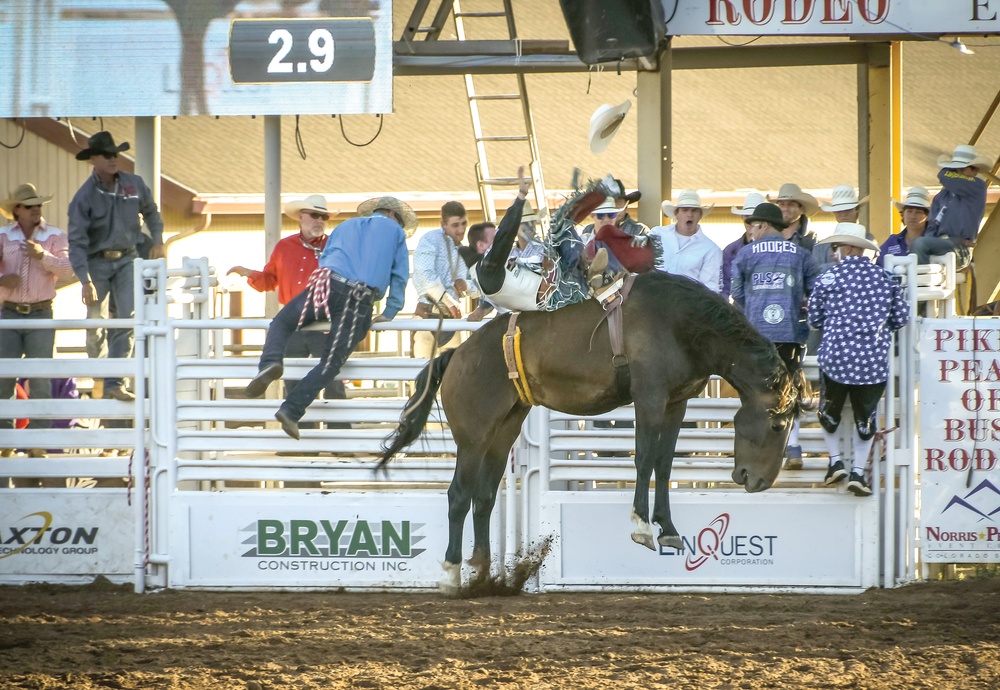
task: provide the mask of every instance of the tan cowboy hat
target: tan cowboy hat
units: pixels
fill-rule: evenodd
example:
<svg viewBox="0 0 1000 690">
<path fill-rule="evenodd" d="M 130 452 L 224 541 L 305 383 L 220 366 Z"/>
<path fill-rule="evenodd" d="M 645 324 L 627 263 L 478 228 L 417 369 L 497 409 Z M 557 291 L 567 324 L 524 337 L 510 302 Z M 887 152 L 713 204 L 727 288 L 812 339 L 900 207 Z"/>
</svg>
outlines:
<svg viewBox="0 0 1000 690">
<path fill-rule="evenodd" d="M 611 140 L 617 132 L 626 114 L 631 107 L 631 101 L 627 100 L 616 106 L 603 104 L 597 108 L 590 118 L 589 142 L 591 150 L 595 153 L 600 153 L 606 150 Z"/>
<path fill-rule="evenodd" d="M 742 207 L 732 206 L 731 213 L 742 216 L 748 216 L 754 213 L 757 206 L 766 202 L 764 195 L 754 190 L 747 193 Z"/>
<path fill-rule="evenodd" d="M 813 216 L 819 209 L 819 202 L 810 194 L 803 192 L 797 184 L 787 183 L 781 186 L 776 196 L 772 198 L 769 195 L 768 200 L 773 202 L 789 200 L 798 202 L 802 205 L 806 216 Z"/>
<path fill-rule="evenodd" d="M 526 200 L 523 206 L 521 219 L 521 223 L 532 223 L 539 220 L 539 216 L 538 214 L 530 202 Z"/>
<path fill-rule="evenodd" d="M 377 210 L 382 209 L 390 211 L 398 215 L 402 222 L 403 227 L 406 231 L 407 237 L 411 236 L 418 226 L 417 215 L 408 204 L 392 196 L 384 196 L 369 199 L 361 203 L 357 209 L 358 216 L 364 217 L 369 216 Z"/>
<path fill-rule="evenodd" d="M 867 231 L 864 225 L 856 223 L 836 223 L 833 234 L 827 237 L 817 241 L 817 244 L 844 244 L 870 250 L 879 251 L 879 245 L 872 240 L 867 239 Z"/>
<path fill-rule="evenodd" d="M 937 161 L 939 168 L 960 169 L 970 166 L 982 167 L 988 168 L 992 166 L 992 161 L 978 154 L 976 148 L 971 145 L 958 145 L 950 156 L 947 154 L 942 154 Z"/>
<path fill-rule="evenodd" d="M 28 206 L 39 205 L 47 203 L 54 197 L 50 196 L 40 196 L 37 191 L 36 187 L 30 183 L 26 183 L 17 187 L 11 194 L 9 198 L 0 202 L 0 209 L 6 217 L 13 218 L 13 210 L 18 204 Z"/>
<path fill-rule="evenodd" d="M 314 194 L 306 197 L 304 199 L 288 202 L 285 206 L 284 211 L 285 215 L 295 220 L 299 220 L 300 213 L 304 211 L 321 213 L 335 216 L 338 212 L 328 210 L 326 198 L 321 195 Z"/>
<path fill-rule="evenodd" d="M 822 210 L 828 212 L 833 212 L 848 211 L 868 203 L 868 196 L 859 199 L 857 193 L 853 187 L 848 185 L 840 185 L 833 188 L 832 193 L 832 198 L 830 203 L 821 205 Z"/>
<path fill-rule="evenodd" d="M 709 213 L 714 207 L 714 203 L 706 206 L 701 204 L 700 196 L 697 191 L 691 190 L 684 190 L 679 193 L 676 205 L 667 200 L 662 203 L 661 208 L 664 215 L 673 218 L 677 208 L 700 208 L 704 215 Z"/>
<path fill-rule="evenodd" d="M 923 187 L 912 187 L 909 190 L 903 202 L 893 202 L 898 211 L 902 211 L 907 207 L 911 207 L 920 208 L 929 211 L 931 204 L 931 197 L 929 191 Z"/>
</svg>

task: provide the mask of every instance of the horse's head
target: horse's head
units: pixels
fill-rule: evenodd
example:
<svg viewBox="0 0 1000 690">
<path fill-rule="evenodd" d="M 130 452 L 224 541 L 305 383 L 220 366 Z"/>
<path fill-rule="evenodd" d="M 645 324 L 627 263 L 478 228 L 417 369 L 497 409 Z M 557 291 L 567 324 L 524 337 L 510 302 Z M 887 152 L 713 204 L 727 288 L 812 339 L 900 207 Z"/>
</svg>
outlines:
<svg viewBox="0 0 1000 690">
<path fill-rule="evenodd" d="M 742 406 L 735 416 L 735 467 L 732 475 L 734 482 L 743 486 L 747 492 L 758 492 L 771 487 L 780 471 L 788 437 L 794 420 L 799 413 L 799 402 L 805 391 L 805 375 L 791 377 L 783 367 L 771 389 L 741 396 Z"/>
</svg>

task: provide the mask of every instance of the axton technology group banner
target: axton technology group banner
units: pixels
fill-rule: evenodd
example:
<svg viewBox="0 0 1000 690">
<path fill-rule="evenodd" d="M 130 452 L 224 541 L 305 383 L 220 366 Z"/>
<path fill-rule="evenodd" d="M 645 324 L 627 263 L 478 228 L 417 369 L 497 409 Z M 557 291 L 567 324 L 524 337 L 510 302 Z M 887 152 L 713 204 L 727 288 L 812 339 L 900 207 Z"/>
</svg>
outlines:
<svg viewBox="0 0 1000 690">
<path fill-rule="evenodd" d="M 920 348 L 920 446 L 918 459 L 921 485 L 921 532 L 923 559 L 929 562 L 1000 562 L 1000 326 L 997 319 L 964 319 L 928 320 L 922 324 Z"/>
<path fill-rule="evenodd" d="M 392 0 L 318 0 L 290 3 L 254 0 L 130 0 L 0 0 L 0 64 L 6 67 L 4 98 L 0 100 L 0 117 L 347 114 L 391 112 L 392 105 Z"/>
</svg>

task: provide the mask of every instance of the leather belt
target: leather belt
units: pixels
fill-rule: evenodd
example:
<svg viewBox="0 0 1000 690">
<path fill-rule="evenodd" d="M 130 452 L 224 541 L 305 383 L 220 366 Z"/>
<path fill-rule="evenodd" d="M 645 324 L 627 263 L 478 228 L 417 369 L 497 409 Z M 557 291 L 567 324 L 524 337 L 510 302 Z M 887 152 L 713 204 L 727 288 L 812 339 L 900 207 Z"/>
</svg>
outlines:
<svg viewBox="0 0 1000 690">
<path fill-rule="evenodd" d="M 88 258 L 101 258 L 108 261 L 116 261 L 122 258 L 135 254 L 136 252 L 135 248 L 128 249 L 110 249 L 101 251 L 88 255 Z"/>
<path fill-rule="evenodd" d="M 370 293 L 373 299 L 377 293 L 376 288 L 371 287 L 364 283 L 359 281 L 346 278 L 335 273 L 331 272 L 330 275 L 331 279 L 353 288 L 362 290 Z"/>
<path fill-rule="evenodd" d="M 20 303 L 5 301 L 3 303 L 3 308 L 13 311 L 19 314 L 26 315 L 35 312 L 51 309 L 53 300 L 49 300 L 31 303 Z"/>
</svg>

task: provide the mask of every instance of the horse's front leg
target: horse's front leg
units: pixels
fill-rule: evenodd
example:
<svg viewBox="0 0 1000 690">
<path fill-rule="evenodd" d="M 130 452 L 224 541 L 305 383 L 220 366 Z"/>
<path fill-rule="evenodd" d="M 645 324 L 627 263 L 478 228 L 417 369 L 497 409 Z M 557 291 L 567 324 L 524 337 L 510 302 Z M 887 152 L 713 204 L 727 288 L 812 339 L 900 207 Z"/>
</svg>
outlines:
<svg viewBox="0 0 1000 690">
<path fill-rule="evenodd" d="M 682 541 L 672 521 L 669 500 L 669 487 L 672 465 L 677 439 L 686 409 L 687 400 L 681 402 L 668 405 L 658 424 L 653 431 L 647 433 L 644 428 L 640 431 L 637 423 L 637 458 L 641 448 L 644 455 L 648 453 L 648 461 L 655 472 L 656 483 L 652 519 L 661 528 L 657 541 L 658 545 L 682 549 Z"/>
<path fill-rule="evenodd" d="M 635 464 L 636 468 L 636 480 L 632 514 L 633 530 L 630 536 L 634 542 L 652 550 L 656 549 L 649 521 L 649 489 L 653 466 L 650 453 L 641 451 L 638 421 L 637 423 Z"/>
</svg>

